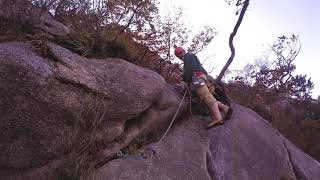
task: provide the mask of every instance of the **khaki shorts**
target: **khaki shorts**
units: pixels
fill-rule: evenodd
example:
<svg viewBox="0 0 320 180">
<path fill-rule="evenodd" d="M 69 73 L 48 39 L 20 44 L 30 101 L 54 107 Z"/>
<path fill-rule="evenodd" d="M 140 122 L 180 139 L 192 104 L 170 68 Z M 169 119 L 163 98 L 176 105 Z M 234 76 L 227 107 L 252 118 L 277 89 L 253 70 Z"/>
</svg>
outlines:
<svg viewBox="0 0 320 180">
<path fill-rule="evenodd" d="M 204 79 L 205 83 L 206 84 L 199 87 L 195 88 L 196 93 L 200 99 L 200 100 L 205 102 L 208 105 L 213 103 L 217 101 L 213 96 L 212 93 L 214 93 L 214 87 L 211 82 L 209 82 L 206 75 L 201 75 L 200 78 Z"/>
</svg>

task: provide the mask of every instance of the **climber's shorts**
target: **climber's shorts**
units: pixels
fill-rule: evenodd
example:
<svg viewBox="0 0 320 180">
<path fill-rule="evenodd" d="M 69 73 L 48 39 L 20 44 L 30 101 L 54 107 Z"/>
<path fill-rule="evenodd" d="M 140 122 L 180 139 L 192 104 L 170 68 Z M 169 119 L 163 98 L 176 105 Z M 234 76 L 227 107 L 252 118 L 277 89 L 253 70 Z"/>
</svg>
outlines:
<svg viewBox="0 0 320 180">
<path fill-rule="evenodd" d="M 211 76 L 203 74 L 199 75 L 195 74 L 192 79 L 193 79 L 193 81 L 192 85 L 193 89 L 195 89 L 201 86 L 199 85 L 205 83 L 206 85 L 209 90 L 209 92 L 214 93 L 215 90 L 214 85 L 214 80 Z M 202 82 L 204 83 L 201 83 Z"/>
<path fill-rule="evenodd" d="M 200 100 L 205 102 L 208 106 L 209 105 L 217 101 L 213 96 L 212 94 L 214 91 L 214 87 L 207 79 L 206 75 L 204 74 L 200 76 L 198 76 L 198 78 L 202 78 L 204 80 L 205 84 L 202 85 L 194 88 L 196 93 L 200 99 Z"/>
</svg>

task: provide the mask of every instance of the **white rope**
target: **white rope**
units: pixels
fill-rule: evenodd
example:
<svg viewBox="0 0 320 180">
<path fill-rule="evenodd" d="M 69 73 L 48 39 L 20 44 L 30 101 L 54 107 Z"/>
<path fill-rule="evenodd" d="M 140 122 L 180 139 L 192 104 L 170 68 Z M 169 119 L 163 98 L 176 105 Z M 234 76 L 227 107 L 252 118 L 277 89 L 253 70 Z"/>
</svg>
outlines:
<svg viewBox="0 0 320 180">
<path fill-rule="evenodd" d="M 182 99 L 174 116 L 169 126 L 166 131 L 161 138 L 157 143 L 160 143 L 166 135 L 173 124 L 174 121 L 179 111 L 183 101 L 186 95 L 187 91 L 188 90 L 186 90 Z"/>
<path fill-rule="evenodd" d="M 174 116 L 171 122 L 166 131 L 162 136 L 158 142 L 155 144 L 159 144 L 163 139 L 166 135 L 173 124 L 174 121 L 179 111 L 183 101 L 186 95 L 187 91 L 188 90 L 186 90 L 182 99 Z M 146 180 L 150 179 L 149 178 L 150 169 L 152 164 L 153 154 L 152 152 L 150 159 L 147 170 L 147 175 Z"/>
</svg>

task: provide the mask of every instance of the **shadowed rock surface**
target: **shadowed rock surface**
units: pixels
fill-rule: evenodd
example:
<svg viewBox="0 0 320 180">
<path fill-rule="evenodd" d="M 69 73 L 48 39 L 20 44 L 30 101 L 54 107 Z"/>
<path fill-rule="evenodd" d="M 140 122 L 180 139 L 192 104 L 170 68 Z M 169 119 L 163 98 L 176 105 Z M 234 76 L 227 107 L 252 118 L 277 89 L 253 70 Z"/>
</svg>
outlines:
<svg viewBox="0 0 320 180">
<path fill-rule="evenodd" d="M 100 60 L 83 58 L 63 48 L 53 44 L 43 45 L 47 52 L 47 56 L 39 56 L 38 49 L 27 43 L 10 42 L 0 44 L 0 150 L 0 176 L 13 179 L 26 176 L 30 177 L 46 177 L 52 169 L 62 165 L 69 153 L 73 151 L 86 150 L 87 145 L 94 144 L 97 152 L 101 159 L 112 157 L 116 152 L 125 147 L 136 137 L 168 126 L 170 120 L 176 111 L 181 98 L 164 80 L 160 75 L 154 72 L 119 59 L 108 59 Z M 186 109 L 186 105 L 181 109 Z"/>
<path fill-rule="evenodd" d="M 233 105 L 235 110 L 231 120 L 224 125 L 207 131 L 204 128 L 204 124 L 207 119 L 200 116 L 191 117 L 170 132 L 166 138 L 159 144 L 153 144 L 156 148 L 156 154 L 151 158 L 145 160 L 130 158 L 117 159 L 110 162 L 98 171 L 96 179 L 104 179 L 107 177 L 111 180 L 126 179 L 154 179 L 158 180 L 181 179 L 236 180 L 242 180 L 263 179 L 267 180 L 290 179 L 300 179 L 317 180 L 320 176 L 320 164 L 288 141 L 280 134 L 267 122 L 254 112 L 248 109 L 238 105 Z"/>
</svg>

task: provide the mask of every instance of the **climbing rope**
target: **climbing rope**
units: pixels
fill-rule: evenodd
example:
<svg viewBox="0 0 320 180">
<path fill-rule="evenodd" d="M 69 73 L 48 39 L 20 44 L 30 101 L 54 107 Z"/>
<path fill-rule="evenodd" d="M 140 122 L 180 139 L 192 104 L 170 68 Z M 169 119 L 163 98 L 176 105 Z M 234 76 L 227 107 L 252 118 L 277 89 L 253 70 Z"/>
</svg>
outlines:
<svg viewBox="0 0 320 180">
<path fill-rule="evenodd" d="M 187 86 L 187 89 L 186 89 L 182 99 L 181 100 L 178 107 L 177 111 L 176 111 L 174 116 L 165 132 L 160 139 L 156 144 L 158 144 L 162 141 L 169 131 L 173 124 L 178 114 L 188 90 L 190 97 L 190 112 L 192 115 L 191 108 L 191 94 L 189 89 Z M 156 153 L 155 148 L 149 148 L 151 147 L 147 148 L 152 151 L 150 158 L 150 160 L 148 164 L 147 171 L 147 175 L 146 179 L 149 179 L 149 174 L 152 163 L 153 155 Z M 127 158 L 132 156 L 127 155 L 122 153 L 122 151 L 120 151 L 116 153 L 117 157 Z M 142 157 L 143 160 L 146 157 Z M 137 158 L 137 156 L 133 157 L 136 158 Z"/>
<path fill-rule="evenodd" d="M 192 109 L 192 96 L 190 90 L 190 88 L 188 87 L 185 88 L 188 90 L 189 98 L 189 109 L 191 116 L 193 116 Z"/>
<path fill-rule="evenodd" d="M 184 94 L 182 99 L 179 104 L 177 111 L 176 111 L 174 116 L 165 132 L 157 143 L 157 144 L 160 143 L 167 134 L 174 122 L 176 118 L 176 116 L 177 116 L 182 104 L 188 90 L 191 97 L 191 95 L 189 90 L 188 87 Z M 125 157 L 124 154 L 122 154 L 122 151 L 118 151 L 116 155 L 118 155 L 119 152 L 119 156 L 117 157 Z M 152 148 L 148 148 L 153 151 L 154 154 L 155 152 L 156 151 Z M 191 100 L 190 98 L 190 102 L 191 104 Z M 122 155 L 120 155 L 121 153 Z"/>
<path fill-rule="evenodd" d="M 160 139 L 156 144 L 159 144 L 163 139 L 166 135 L 173 124 L 174 121 L 179 111 L 183 101 L 185 97 L 187 92 L 190 89 L 186 88 L 188 89 L 186 90 L 182 99 L 180 102 L 180 103 L 176 112 L 172 120 L 171 121 L 171 122 L 167 129 Z M 155 149 L 153 149 L 149 148 L 154 152 L 151 155 L 150 160 L 148 164 L 147 171 L 147 175 L 146 180 L 150 179 L 149 178 L 150 169 L 152 164 L 153 155 L 155 154 Z M 190 90 L 189 93 L 190 95 Z M 191 99 L 190 102 L 191 104 Z"/>
<path fill-rule="evenodd" d="M 186 95 L 187 91 L 188 90 L 186 90 L 182 99 L 180 102 L 180 103 L 176 112 L 172 120 L 171 121 L 171 122 L 167 129 L 160 139 L 157 143 L 160 143 L 166 135 L 173 124 L 174 121 L 179 111 L 183 101 Z"/>
</svg>

